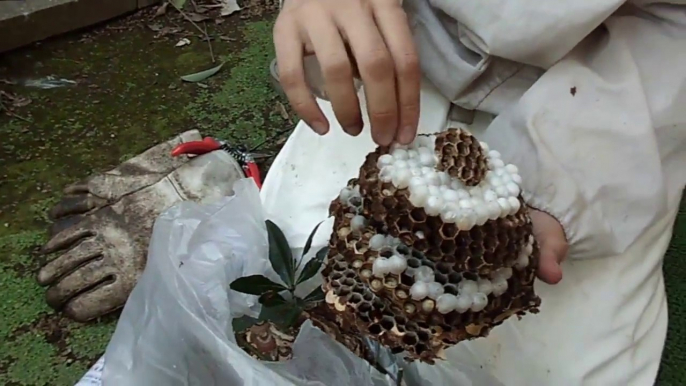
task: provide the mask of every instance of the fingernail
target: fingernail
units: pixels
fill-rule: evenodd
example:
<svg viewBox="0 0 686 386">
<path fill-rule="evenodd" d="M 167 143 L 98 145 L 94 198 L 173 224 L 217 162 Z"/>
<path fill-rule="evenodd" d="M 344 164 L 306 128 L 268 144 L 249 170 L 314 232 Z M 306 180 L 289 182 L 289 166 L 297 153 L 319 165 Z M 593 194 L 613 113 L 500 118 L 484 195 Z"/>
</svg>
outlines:
<svg viewBox="0 0 686 386">
<path fill-rule="evenodd" d="M 346 126 L 344 129 L 344 131 L 350 135 L 355 136 L 359 135 L 361 133 L 362 129 L 363 128 L 359 125 L 349 125 L 351 126 Z"/>
<path fill-rule="evenodd" d="M 326 134 L 328 130 L 328 126 L 324 122 L 320 121 L 313 121 L 311 125 L 312 128 L 317 134 L 322 135 Z"/>
<path fill-rule="evenodd" d="M 406 126 L 401 129 L 398 138 L 398 140 L 401 144 L 406 145 L 411 143 L 415 138 L 415 130 L 410 126 Z"/>
</svg>

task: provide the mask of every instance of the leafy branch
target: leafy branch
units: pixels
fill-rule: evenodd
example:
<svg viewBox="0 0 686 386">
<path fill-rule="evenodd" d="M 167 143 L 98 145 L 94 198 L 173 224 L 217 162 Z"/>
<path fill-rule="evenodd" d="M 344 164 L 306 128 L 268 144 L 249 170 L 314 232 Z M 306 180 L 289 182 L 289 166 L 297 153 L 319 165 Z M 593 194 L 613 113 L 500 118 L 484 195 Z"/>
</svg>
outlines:
<svg viewBox="0 0 686 386">
<path fill-rule="evenodd" d="M 324 296 L 322 288 L 318 287 L 302 298 L 295 296 L 295 292 L 298 286 L 312 278 L 319 272 L 328 253 L 328 247 L 321 248 L 311 260 L 306 263 L 298 275 L 296 276 L 305 255 L 310 251 L 314 237 L 321 223 L 314 228 L 307 240 L 301 256 L 296 260 L 292 253 L 286 238 L 282 231 L 274 222 L 267 220 L 266 225 L 269 244 L 269 259 L 272 267 L 279 276 L 283 284 L 277 283 L 262 275 L 252 275 L 239 278 L 230 283 L 230 289 L 243 293 L 258 296 L 258 301 L 262 306 L 262 310 L 256 322 L 270 321 L 281 326 L 289 328 L 295 326 L 303 312 L 306 308 L 323 300 Z"/>
</svg>

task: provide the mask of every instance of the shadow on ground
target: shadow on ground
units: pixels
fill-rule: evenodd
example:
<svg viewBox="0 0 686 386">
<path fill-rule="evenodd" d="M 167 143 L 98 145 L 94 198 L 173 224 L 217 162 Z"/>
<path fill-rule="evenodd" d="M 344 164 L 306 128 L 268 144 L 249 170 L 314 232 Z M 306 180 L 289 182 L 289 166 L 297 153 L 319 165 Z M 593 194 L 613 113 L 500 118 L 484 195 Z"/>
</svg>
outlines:
<svg viewBox="0 0 686 386">
<path fill-rule="evenodd" d="M 171 16 L 151 19 L 149 14 L 135 15 L 96 29 L 0 56 L 0 90 L 21 98 L 12 118 L 0 113 L 0 252 L 0 288 L 3 294 L 0 311 L 0 385 L 73 385 L 103 351 L 114 328 L 116 315 L 87 325 L 74 323 L 52 312 L 44 303 L 44 290 L 35 283 L 35 272 L 41 262 L 35 250 L 45 239 L 46 211 L 59 197 L 63 186 L 95 172 L 104 171 L 164 139 L 191 128 L 199 128 L 202 133 L 269 152 L 281 143 L 292 126 L 293 119 L 270 86 L 268 65 L 273 56 L 271 40 L 272 13 L 255 12 L 254 8 L 239 15 L 232 15 L 217 26 L 211 19 L 208 24 L 212 42 L 212 53 L 193 26 Z M 180 76 L 213 67 L 211 55 L 227 63 L 218 74 L 199 84 L 181 82 Z M 62 79 L 77 82 L 50 89 L 21 86 L 51 76 L 53 83 Z M 184 36 L 192 43 L 182 47 L 174 46 Z"/>
</svg>

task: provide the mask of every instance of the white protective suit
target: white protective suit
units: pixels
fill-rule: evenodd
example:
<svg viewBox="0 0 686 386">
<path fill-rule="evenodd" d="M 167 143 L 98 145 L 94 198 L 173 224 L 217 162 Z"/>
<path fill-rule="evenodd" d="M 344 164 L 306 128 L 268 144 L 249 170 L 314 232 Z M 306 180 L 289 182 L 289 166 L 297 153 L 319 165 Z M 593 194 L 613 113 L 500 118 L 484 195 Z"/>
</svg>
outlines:
<svg viewBox="0 0 686 386">
<path fill-rule="evenodd" d="M 448 362 L 478 365 L 508 386 L 555 385 L 653 385 L 658 369 L 667 327 L 667 311 L 661 265 L 686 179 L 686 1 L 557 0 L 548 2 L 537 0 L 404 0 L 414 31 L 426 80 L 422 92 L 420 132 L 433 132 L 445 129 L 451 104 L 479 112 L 469 130 L 521 170 L 525 198 L 530 205 L 553 214 L 563 226 L 570 244 L 569 260 L 563 266 L 563 281 L 552 287 L 539 282 L 535 287 L 542 299 L 541 313 L 507 321 L 488 337 L 457 345 L 448 351 Z M 348 137 L 337 124 L 329 102 L 318 102 L 332 124 L 330 133 L 321 138 L 301 122 L 273 164 L 261 191 L 266 212 L 284 231 L 294 249 L 303 246 L 312 227 L 327 216 L 328 205 L 350 178 L 355 177 L 366 154 L 375 148 L 367 126 L 360 137 Z M 314 243 L 325 245 L 333 222 L 329 220 L 321 229 Z M 429 380 L 434 369 L 426 365 L 423 370 Z"/>
</svg>

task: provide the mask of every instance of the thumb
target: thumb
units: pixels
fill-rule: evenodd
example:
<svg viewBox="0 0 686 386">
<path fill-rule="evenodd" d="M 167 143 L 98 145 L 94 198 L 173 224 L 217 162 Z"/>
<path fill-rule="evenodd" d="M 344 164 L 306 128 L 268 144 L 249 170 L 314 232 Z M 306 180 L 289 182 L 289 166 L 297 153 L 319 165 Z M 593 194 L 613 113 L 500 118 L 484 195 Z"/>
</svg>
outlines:
<svg viewBox="0 0 686 386">
<path fill-rule="evenodd" d="M 532 210 L 530 215 L 532 220 L 534 236 L 539 245 L 539 265 L 537 274 L 539 278 L 546 283 L 551 284 L 556 284 L 562 280 L 562 270 L 560 264 L 566 258 L 568 250 L 568 245 L 564 231 L 559 222 L 552 216 L 544 212 L 536 210 Z"/>
</svg>

